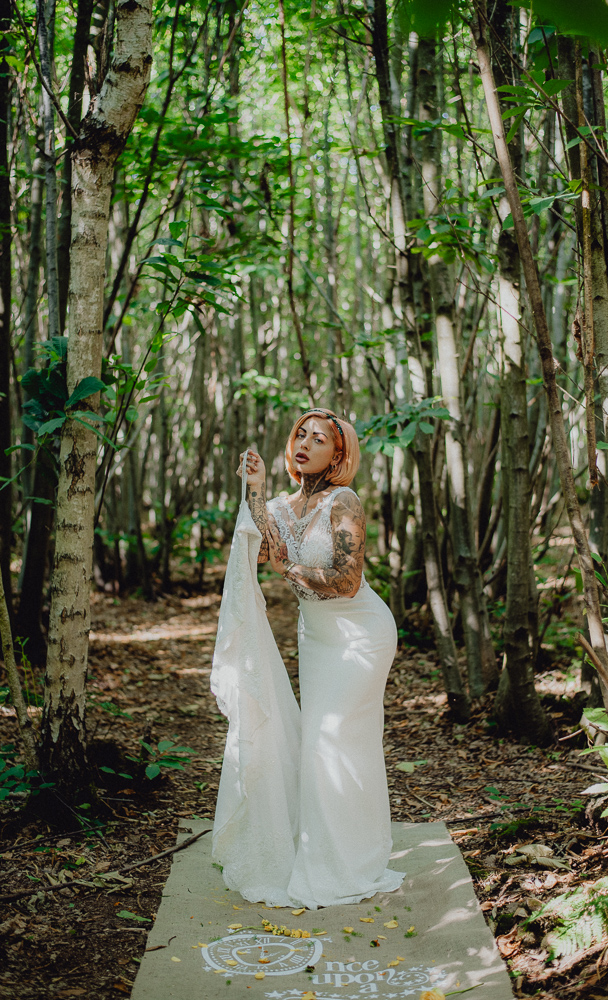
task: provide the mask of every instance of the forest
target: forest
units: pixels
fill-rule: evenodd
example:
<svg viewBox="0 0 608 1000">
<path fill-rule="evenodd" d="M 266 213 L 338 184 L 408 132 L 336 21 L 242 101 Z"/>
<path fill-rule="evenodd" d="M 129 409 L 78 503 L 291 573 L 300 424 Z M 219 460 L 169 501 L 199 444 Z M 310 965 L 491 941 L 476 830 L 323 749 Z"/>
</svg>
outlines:
<svg viewBox="0 0 608 1000">
<path fill-rule="evenodd" d="M 294 488 L 285 470 L 284 443 L 296 416 L 313 405 L 329 408 L 355 425 L 363 457 L 355 484 L 369 520 L 364 574 L 393 612 L 401 642 L 387 697 L 387 759 L 394 816 L 453 820 L 485 912 L 511 968 L 516 995 L 597 996 L 608 953 L 608 776 L 608 249 L 607 6 L 604 0 L 425 0 L 69 0 L 0 0 L 0 796 L 0 836 L 9 914 L 0 932 L 18 936 L 0 996 L 47 997 L 47 976 L 57 976 L 64 996 L 81 995 L 56 956 L 27 981 L 29 919 L 45 907 L 11 902 L 60 881 L 46 903 L 56 907 L 70 871 L 106 863 L 104 851 L 121 849 L 127 862 L 171 843 L 178 816 L 211 815 L 225 731 L 206 688 L 223 578 L 240 497 L 239 456 L 248 445 L 260 451 L 268 471 L 268 497 Z M 288 634 L 297 612 L 285 584 L 265 565 L 259 571 L 273 627 L 295 685 L 298 652 Z M 546 906 L 560 894 L 581 896 L 557 946 L 546 943 L 545 925 L 525 901 L 536 894 Z M 100 948 L 99 998 L 130 992 L 131 950 L 119 960 Z M 563 858 L 542 874 L 511 870 L 516 844 L 531 838 Z M 114 903 L 98 890 L 80 890 L 78 906 L 106 921 Z M 137 890 L 153 906 L 163 861 Z M 80 962 L 81 927 L 64 954 Z M 137 891 L 124 886 L 125 913 L 137 906 Z"/>
</svg>

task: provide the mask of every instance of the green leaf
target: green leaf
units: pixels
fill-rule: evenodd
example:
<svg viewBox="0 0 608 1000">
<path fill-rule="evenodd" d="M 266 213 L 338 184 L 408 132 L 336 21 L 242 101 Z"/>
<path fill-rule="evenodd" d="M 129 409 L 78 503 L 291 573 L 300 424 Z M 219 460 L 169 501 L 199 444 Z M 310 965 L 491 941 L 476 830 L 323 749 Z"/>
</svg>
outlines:
<svg viewBox="0 0 608 1000">
<path fill-rule="evenodd" d="M 608 450 L 608 442 L 604 441 L 596 441 L 596 448 L 600 450 Z"/>
<path fill-rule="evenodd" d="M 155 763 L 148 765 L 145 770 L 145 774 L 147 778 L 152 779 L 156 777 L 160 774 L 161 770 L 160 766 Z"/>
<path fill-rule="evenodd" d="M 136 914 L 130 911 L 126 910 L 121 910 L 116 913 L 117 917 L 125 919 L 130 919 L 135 920 L 139 922 L 152 922 L 150 918 L 143 917 Z"/>
<path fill-rule="evenodd" d="M 164 752 L 170 748 L 175 746 L 174 741 L 172 740 L 163 740 L 158 743 L 158 749 L 161 753 Z"/>
<path fill-rule="evenodd" d="M 608 45 L 608 6 L 604 0 L 585 0 L 581 3 L 574 3 L 570 0 L 529 0 L 521 1 L 517 5 L 529 9 L 533 8 L 536 20 L 541 22 L 545 20 L 554 25 L 563 33 L 584 37 L 588 36 L 604 45 Z"/>
<path fill-rule="evenodd" d="M 106 388 L 105 384 L 101 379 L 91 376 L 81 380 L 77 385 L 65 405 L 66 409 L 73 406 L 78 402 L 98 392 L 103 392 Z"/>
<path fill-rule="evenodd" d="M 590 709 L 585 709 L 584 713 L 588 721 L 596 725 L 599 725 L 608 729 L 608 714 L 605 708 L 592 708 Z"/>
<path fill-rule="evenodd" d="M 171 235 L 173 239 L 178 239 L 181 234 L 186 230 L 187 226 L 187 221 L 182 220 L 169 223 L 169 228 Z"/>
<path fill-rule="evenodd" d="M 512 124 L 507 134 L 506 139 L 507 144 L 509 144 L 517 132 L 523 120 L 527 109 L 523 109 L 515 119 Z M 504 223 L 503 226 L 504 229 Z"/>
<path fill-rule="evenodd" d="M 398 770 L 402 771 L 406 773 L 413 773 L 416 767 L 422 766 L 426 764 L 428 760 L 413 761 L 415 762 L 405 761 L 401 762 L 394 767 Z"/>
<path fill-rule="evenodd" d="M 420 429 L 425 433 L 430 434 L 434 432 L 434 428 L 433 425 L 426 421 L 420 419 L 419 424 Z"/>
<path fill-rule="evenodd" d="M 23 443 L 18 445 L 14 445 L 6 449 L 4 454 L 9 455 L 16 451 L 27 450 L 33 452 L 36 450 L 35 446 L 29 443 Z"/>
<path fill-rule="evenodd" d="M 574 80 L 554 79 L 545 80 L 541 85 L 543 90 L 550 96 L 554 96 L 560 93 L 560 92 L 576 82 Z"/>
<path fill-rule="evenodd" d="M 48 420 L 39 427 L 37 432 L 40 437 L 46 434 L 51 433 L 63 425 L 67 418 L 65 413 L 62 416 Z"/>
</svg>

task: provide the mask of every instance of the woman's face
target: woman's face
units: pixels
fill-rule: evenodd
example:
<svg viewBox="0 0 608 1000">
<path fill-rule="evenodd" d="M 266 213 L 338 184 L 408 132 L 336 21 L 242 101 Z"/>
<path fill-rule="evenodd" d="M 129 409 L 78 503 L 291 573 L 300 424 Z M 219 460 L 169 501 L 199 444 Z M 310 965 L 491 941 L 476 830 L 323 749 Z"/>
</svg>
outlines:
<svg viewBox="0 0 608 1000">
<path fill-rule="evenodd" d="M 327 420 L 313 416 L 305 421 L 298 430 L 294 444 L 293 459 L 297 469 L 301 474 L 312 475 L 319 475 L 327 469 L 335 453 L 334 439 Z"/>
</svg>

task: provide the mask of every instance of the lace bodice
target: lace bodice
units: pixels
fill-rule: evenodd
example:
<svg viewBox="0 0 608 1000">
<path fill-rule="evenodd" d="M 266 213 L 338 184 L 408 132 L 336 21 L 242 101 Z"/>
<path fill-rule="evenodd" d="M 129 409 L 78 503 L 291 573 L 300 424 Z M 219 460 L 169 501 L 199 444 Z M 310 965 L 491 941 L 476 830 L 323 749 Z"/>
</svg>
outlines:
<svg viewBox="0 0 608 1000">
<path fill-rule="evenodd" d="M 334 548 L 331 519 L 332 506 L 340 494 L 349 493 L 357 496 L 349 487 L 338 487 L 302 518 L 297 518 L 286 498 L 281 496 L 271 499 L 267 505 L 269 513 L 274 517 L 280 534 L 287 547 L 289 559 L 299 565 L 318 568 L 329 568 L 333 565 Z M 320 594 L 313 590 L 288 580 L 292 590 L 298 598 L 315 601 L 333 599 L 330 595 Z M 366 583 L 362 577 L 362 587 Z"/>
</svg>

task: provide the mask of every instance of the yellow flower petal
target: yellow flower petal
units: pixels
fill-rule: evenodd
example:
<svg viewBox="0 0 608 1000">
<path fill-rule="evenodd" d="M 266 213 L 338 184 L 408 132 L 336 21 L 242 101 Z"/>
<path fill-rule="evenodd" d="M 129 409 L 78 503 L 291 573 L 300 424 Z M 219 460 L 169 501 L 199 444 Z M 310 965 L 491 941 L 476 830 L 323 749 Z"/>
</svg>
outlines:
<svg viewBox="0 0 608 1000">
<path fill-rule="evenodd" d="M 171 956 L 171 961 L 176 962 L 181 962 L 181 960 L 180 958 L 175 956 Z"/>
<path fill-rule="evenodd" d="M 270 959 L 268 958 L 262 958 L 258 959 L 258 961 L 259 964 L 268 964 L 270 963 Z"/>
<path fill-rule="evenodd" d="M 425 991 L 420 994 L 420 1000 L 445 1000 L 445 995 L 441 991 L 435 988 L 434 989 Z"/>
<path fill-rule="evenodd" d="M 399 965 L 399 961 L 397 960 L 392 960 L 387 963 L 387 967 L 395 967 Z"/>
<path fill-rule="evenodd" d="M 387 937 L 383 935 L 378 934 L 377 937 L 378 940 L 387 940 Z"/>
<path fill-rule="evenodd" d="M 359 918 L 360 922 L 373 923 L 374 921 L 375 923 L 374 918 L 367 917 L 365 918 Z"/>
<path fill-rule="evenodd" d="M 302 1000 L 316 1000 L 316 993 L 309 991 L 308 991 L 302 994 Z"/>
<path fill-rule="evenodd" d="M 236 910 L 242 910 L 243 908 L 233 904 L 233 909 Z"/>
<path fill-rule="evenodd" d="M 238 962 L 236 960 L 232 959 L 227 959 L 226 962 L 227 965 L 232 966 L 237 966 L 238 964 Z"/>
<path fill-rule="evenodd" d="M 353 927 L 344 927 L 343 930 L 344 932 L 349 934 L 353 933 L 354 929 Z"/>
<path fill-rule="evenodd" d="M 397 921 L 395 920 L 390 920 L 392 921 L 385 922 L 384 925 L 385 928 L 393 929 L 398 927 L 399 926 Z"/>
<path fill-rule="evenodd" d="M 302 906 L 302 908 L 292 910 L 292 915 L 296 916 L 300 915 L 305 912 L 306 908 Z"/>
<path fill-rule="evenodd" d="M 207 947 L 209 946 L 205 943 L 198 942 L 197 947 L 204 948 L 202 947 Z"/>
<path fill-rule="evenodd" d="M 315 936 L 319 936 L 323 935 L 327 933 L 327 931 L 323 930 L 317 930 L 319 931 L 315 931 L 314 934 Z"/>
<path fill-rule="evenodd" d="M 228 929 L 235 930 L 241 929 L 244 926 L 240 923 L 233 923 L 235 924 L 228 925 Z"/>
<path fill-rule="evenodd" d="M 254 978 L 257 980 L 261 980 L 265 978 L 265 974 L 266 975 L 264 971 L 259 971 L 254 974 Z"/>
</svg>

